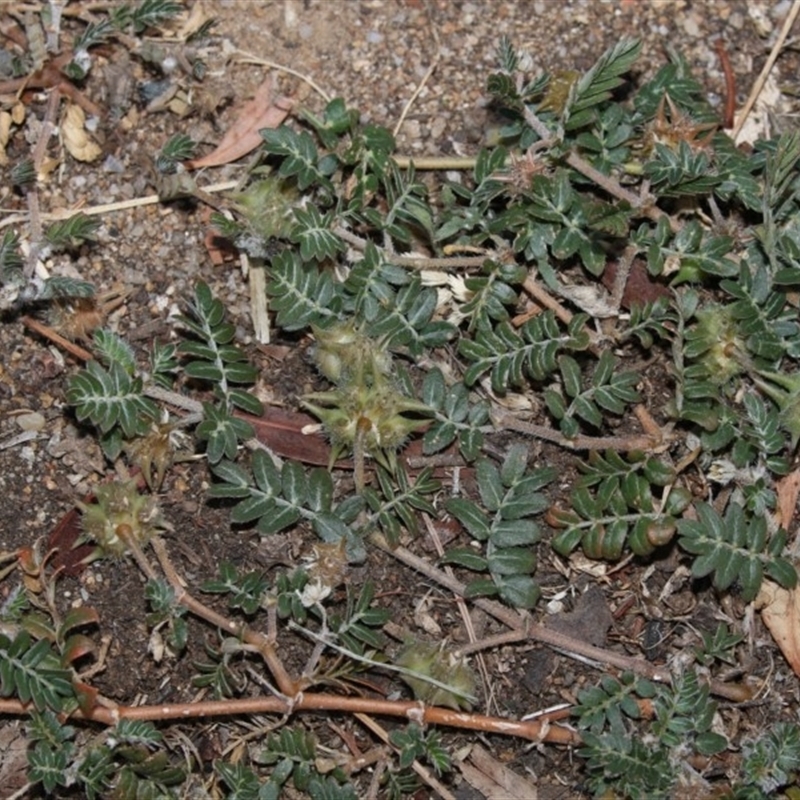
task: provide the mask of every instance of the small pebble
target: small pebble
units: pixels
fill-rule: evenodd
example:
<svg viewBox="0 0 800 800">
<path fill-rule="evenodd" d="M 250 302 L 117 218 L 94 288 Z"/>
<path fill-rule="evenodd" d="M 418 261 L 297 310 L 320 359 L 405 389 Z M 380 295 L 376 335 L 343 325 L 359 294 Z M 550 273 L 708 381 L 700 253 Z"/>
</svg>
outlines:
<svg viewBox="0 0 800 800">
<path fill-rule="evenodd" d="M 43 415 L 37 412 L 32 412 L 20 415 L 15 418 L 18 426 L 25 431 L 39 431 L 43 429 L 46 421 Z"/>
</svg>

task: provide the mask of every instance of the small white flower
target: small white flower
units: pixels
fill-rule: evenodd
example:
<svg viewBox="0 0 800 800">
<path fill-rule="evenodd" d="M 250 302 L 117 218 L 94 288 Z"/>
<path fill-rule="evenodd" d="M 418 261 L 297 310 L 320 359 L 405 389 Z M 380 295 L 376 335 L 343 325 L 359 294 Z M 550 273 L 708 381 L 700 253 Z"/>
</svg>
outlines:
<svg viewBox="0 0 800 800">
<path fill-rule="evenodd" d="M 708 472 L 708 478 L 713 481 L 722 485 L 727 485 L 737 477 L 737 470 L 733 463 L 726 459 L 719 459 L 713 462 Z"/>
<path fill-rule="evenodd" d="M 447 272 L 440 270 L 421 270 L 419 274 L 421 281 L 424 286 L 434 286 L 439 287 L 447 284 L 449 276 Z"/>
<path fill-rule="evenodd" d="M 465 278 L 461 276 L 450 274 L 448 278 L 447 282 L 454 297 L 461 302 L 467 302 L 473 297 L 474 293 L 473 291 L 467 288 Z"/>
<path fill-rule="evenodd" d="M 320 605 L 331 594 L 332 588 L 323 584 L 319 579 L 315 579 L 307 584 L 299 595 L 301 603 L 305 608 L 309 608 L 313 606 Z"/>
</svg>

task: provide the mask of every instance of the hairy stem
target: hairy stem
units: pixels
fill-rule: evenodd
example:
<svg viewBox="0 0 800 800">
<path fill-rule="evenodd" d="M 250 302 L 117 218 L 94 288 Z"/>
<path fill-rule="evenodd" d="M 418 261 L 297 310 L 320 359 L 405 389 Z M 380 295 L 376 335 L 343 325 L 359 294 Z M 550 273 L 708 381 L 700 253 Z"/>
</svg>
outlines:
<svg viewBox="0 0 800 800">
<path fill-rule="evenodd" d="M 176 592 L 176 600 L 197 616 L 209 622 L 222 630 L 239 638 L 257 649 L 268 666 L 280 690 L 288 697 L 294 696 L 297 690 L 297 684 L 288 674 L 278 656 L 274 646 L 264 635 L 252 630 L 247 626 L 228 619 L 204 605 L 185 590 L 184 583 L 173 566 L 161 537 L 156 536 L 150 541 L 166 577 Z"/>
</svg>

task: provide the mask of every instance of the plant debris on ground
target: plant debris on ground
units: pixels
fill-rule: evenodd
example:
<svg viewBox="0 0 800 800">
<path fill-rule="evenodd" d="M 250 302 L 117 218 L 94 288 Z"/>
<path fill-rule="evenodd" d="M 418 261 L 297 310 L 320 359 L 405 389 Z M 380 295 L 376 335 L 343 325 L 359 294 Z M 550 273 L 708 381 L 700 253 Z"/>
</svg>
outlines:
<svg viewBox="0 0 800 800">
<path fill-rule="evenodd" d="M 498 35 L 483 82 L 491 124 L 474 152 L 428 157 L 399 152 L 398 135 L 294 68 L 263 62 L 305 88 L 267 75 L 248 102 L 209 90 L 219 58 L 250 58 L 219 36 L 205 4 L 146 0 L 140 3 L 9 5 L 0 60 L 0 154 L 8 177 L 0 233 L 0 307 L 4 335 L 17 343 L 2 367 L 10 425 L 0 441 L 4 487 L 12 487 L 14 458 L 32 464 L 31 482 L 61 493 L 61 509 L 47 507 L 26 480 L 15 484 L 40 535 L 28 537 L 24 519 L 4 513 L 0 565 L 0 781 L 10 797 L 168 798 L 401 797 L 799 798 L 800 592 L 797 587 L 797 445 L 800 438 L 800 134 L 775 103 L 758 134 L 745 141 L 727 49 L 719 44 L 728 95 L 720 105 L 678 47 L 668 47 L 660 64 L 639 72 L 643 40 L 622 34 L 585 64 L 545 70 L 511 35 Z M 98 171 L 121 175 L 123 143 L 162 119 L 137 155 L 130 200 L 79 208 L 80 188 Z M 126 218 L 117 216 L 145 202 L 158 270 L 143 275 Z M 176 293 L 170 257 L 192 241 L 191 287 Z M 774 32 L 772 52 L 779 57 L 800 6 L 795 0 Z M 102 285 L 104 258 L 116 261 L 113 285 Z"/>
</svg>

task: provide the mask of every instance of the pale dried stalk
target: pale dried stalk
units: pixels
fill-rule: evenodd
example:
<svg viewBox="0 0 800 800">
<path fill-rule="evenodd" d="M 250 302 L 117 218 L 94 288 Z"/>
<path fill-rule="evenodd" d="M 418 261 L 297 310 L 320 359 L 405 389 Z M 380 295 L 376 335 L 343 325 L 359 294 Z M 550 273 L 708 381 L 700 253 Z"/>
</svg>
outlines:
<svg viewBox="0 0 800 800">
<path fill-rule="evenodd" d="M 616 436 L 608 436 L 596 437 L 579 434 L 575 437 L 569 438 L 556 429 L 521 420 L 509 413 L 501 412 L 493 415 L 492 420 L 496 429 L 514 430 L 523 433 L 548 441 L 570 450 L 613 450 L 621 452 L 627 452 L 637 450 L 648 452 L 656 450 L 663 445 L 663 436 L 651 433 Z"/>
</svg>

